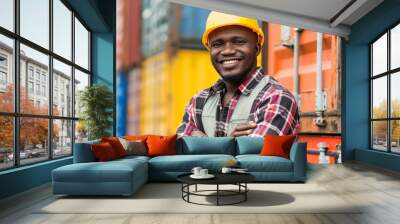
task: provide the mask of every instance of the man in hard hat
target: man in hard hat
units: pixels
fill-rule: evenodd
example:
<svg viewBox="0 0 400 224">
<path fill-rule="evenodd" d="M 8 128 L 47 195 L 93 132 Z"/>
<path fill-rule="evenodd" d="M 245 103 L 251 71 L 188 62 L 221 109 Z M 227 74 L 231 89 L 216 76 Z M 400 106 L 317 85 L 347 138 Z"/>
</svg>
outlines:
<svg viewBox="0 0 400 224">
<path fill-rule="evenodd" d="M 274 78 L 265 74 L 261 67 L 257 67 L 257 56 L 260 52 L 264 43 L 264 35 L 258 24 L 257 20 L 216 12 L 211 12 L 208 17 L 205 31 L 203 35 L 202 42 L 209 51 L 212 64 L 221 77 L 213 86 L 202 91 L 194 96 L 187 107 L 182 122 L 177 130 L 178 136 L 215 136 L 219 137 L 226 136 L 264 136 L 268 134 L 278 135 L 297 134 L 299 126 L 299 116 L 297 104 L 293 95 Z"/>
</svg>

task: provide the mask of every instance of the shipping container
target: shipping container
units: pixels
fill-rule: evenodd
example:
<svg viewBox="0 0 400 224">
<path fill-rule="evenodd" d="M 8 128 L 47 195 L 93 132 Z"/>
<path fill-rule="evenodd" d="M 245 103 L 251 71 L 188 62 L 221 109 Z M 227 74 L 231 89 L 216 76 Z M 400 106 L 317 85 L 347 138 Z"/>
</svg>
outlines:
<svg viewBox="0 0 400 224">
<path fill-rule="evenodd" d="M 219 77 L 212 66 L 209 57 L 208 52 L 204 51 L 180 49 L 173 58 L 165 52 L 163 52 L 146 59 L 142 64 L 141 73 L 141 82 L 140 133 L 145 134 L 149 133 L 156 134 L 174 134 L 183 117 L 184 111 L 192 96 L 202 90 L 212 85 Z"/>
<path fill-rule="evenodd" d="M 126 97 L 128 93 L 128 78 L 127 73 L 121 70 L 117 73 L 116 82 L 116 135 L 118 136 L 122 136 L 126 134 L 127 117 L 127 102 Z"/>
<path fill-rule="evenodd" d="M 142 39 L 141 44 L 141 50 L 142 56 L 146 58 L 159 53 L 165 50 L 169 35 L 170 31 L 170 25 L 171 19 L 174 14 L 174 9 L 168 1 L 164 0 L 142 0 L 142 26 L 141 35 Z"/>
<path fill-rule="evenodd" d="M 208 10 L 192 7 L 188 6 L 180 5 L 180 17 L 178 21 L 179 21 L 180 25 L 180 38 L 185 39 L 192 39 L 201 40 L 204 31 L 207 18 L 210 11 Z"/>
<path fill-rule="evenodd" d="M 213 67 L 210 60 L 208 51 L 180 49 L 176 57 L 172 58 L 170 65 L 171 65 L 169 72 L 173 80 L 170 85 L 172 109 L 173 118 L 170 119 L 169 132 L 176 132 L 176 129 L 182 120 L 184 113 L 184 111 L 190 100 L 194 95 L 204 89 L 209 87 L 215 83 L 220 77 Z"/>
<path fill-rule="evenodd" d="M 341 142 L 340 134 L 341 130 L 341 81 L 340 46 L 340 38 L 332 35 L 322 34 L 321 57 L 321 69 L 322 79 L 319 84 L 321 91 L 320 93 L 317 81 L 317 33 L 312 31 L 293 28 L 276 24 L 269 23 L 266 25 L 268 34 L 267 39 L 266 60 L 263 65 L 267 68 L 268 73 L 274 77 L 290 90 L 294 93 L 295 61 L 296 35 L 298 35 L 298 96 L 298 102 L 300 109 L 300 133 L 303 139 L 307 141 L 309 150 L 317 150 L 320 142 L 329 142 L 328 147 L 328 151 L 335 151 L 340 148 Z M 313 163 L 316 162 L 315 156 L 309 155 L 309 162 Z M 317 102 L 319 96 L 321 100 L 319 105 Z"/>
<path fill-rule="evenodd" d="M 141 93 L 140 94 L 140 134 L 167 134 L 167 125 L 166 120 L 168 116 L 169 105 L 168 102 L 167 82 L 166 75 L 168 63 L 168 56 L 165 52 L 161 52 L 146 59 L 142 62 L 140 76 Z"/>
<path fill-rule="evenodd" d="M 127 117 L 126 134 L 131 135 L 141 134 L 140 133 L 140 120 L 141 106 L 140 102 L 141 88 L 140 71 L 140 67 L 133 67 L 135 68 L 131 68 L 127 76 L 128 82 L 127 107 L 128 111 L 127 113 Z"/>
<path fill-rule="evenodd" d="M 341 136 L 339 135 L 300 135 L 298 141 L 303 142 L 307 142 L 307 146 L 308 150 L 307 159 L 308 163 L 315 164 L 321 163 L 320 162 L 320 150 L 319 145 L 320 143 L 324 143 L 327 148 L 325 160 L 326 158 L 327 162 L 331 164 L 339 162 L 338 160 L 340 160 L 340 154 L 339 156 L 341 145 Z"/>
<path fill-rule="evenodd" d="M 117 53 L 117 70 L 127 70 L 131 67 L 139 65 L 140 61 L 141 32 L 141 20 L 142 16 L 141 1 L 135 0 L 134 1 L 128 0 L 119 0 L 117 6 Z"/>
</svg>

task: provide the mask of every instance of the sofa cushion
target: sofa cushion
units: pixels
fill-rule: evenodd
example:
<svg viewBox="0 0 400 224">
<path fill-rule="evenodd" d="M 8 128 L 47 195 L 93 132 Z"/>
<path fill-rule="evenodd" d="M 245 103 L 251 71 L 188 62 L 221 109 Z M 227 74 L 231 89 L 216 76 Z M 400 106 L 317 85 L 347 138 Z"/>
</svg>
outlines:
<svg viewBox="0 0 400 224">
<path fill-rule="evenodd" d="M 147 150 L 145 142 L 140 140 L 128 140 L 123 138 L 119 138 L 120 141 L 122 145 L 126 152 L 126 155 L 137 155 L 146 156 L 147 154 Z"/>
<path fill-rule="evenodd" d="M 158 171 L 168 172 L 172 171 L 177 172 L 191 172 L 192 167 L 202 167 L 208 169 L 212 172 L 218 171 L 226 164 L 229 159 L 236 159 L 230 155 L 220 155 L 210 154 L 208 155 L 185 155 L 163 156 L 155 157 L 149 160 L 149 169 L 151 172 Z"/>
<path fill-rule="evenodd" d="M 262 149 L 260 153 L 260 155 L 265 156 L 278 156 L 283 157 L 289 159 L 290 150 L 292 145 L 295 140 L 296 136 L 294 135 L 286 135 L 282 136 L 274 135 L 266 135 L 264 139 L 264 144 Z"/>
<path fill-rule="evenodd" d="M 117 158 L 121 158 L 125 156 L 126 156 L 126 152 L 123 146 L 120 142 L 118 137 L 104 137 L 100 140 L 103 142 L 107 142 L 110 143 L 110 144 L 114 150 L 115 154 Z"/>
<path fill-rule="evenodd" d="M 151 158 L 146 156 L 133 155 L 129 155 L 131 156 L 126 156 L 126 157 L 115 160 L 112 162 L 125 162 L 129 163 L 129 162 L 137 160 L 139 161 L 148 162 L 148 160 Z"/>
<path fill-rule="evenodd" d="M 236 140 L 237 144 L 236 145 L 236 155 L 253 154 L 258 154 L 260 153 L 264 143 L 264 139 L 261 137 L 256 137 L 240 136 L 242 137 L 237 137 Z"/>
<path fill-rule="evenodd" d="M 57 168 L 58 169 L 53 170 L 53 181 L 64 182 L 127 182 L 132 181 L 132 176 L 134 172 L 141 172 L 148 169 L 143 168 L 148 165 L 142 160 L 131 159 L 130 161 L 124 160 L 119 160 L 104 162 L 80 163 L 72 164 Z M 148 175 L 143 173 L 143 175 Z"/>
<path fill-rule="evenodd" d="M 122 137 L 125 139 L 130 140 L 137 140 L 146 141 L 146 140 L 149 136 L 153 136 L 151 135 L 136 135 L 138 136 L 134 135 L 127 135 Z"/>
<path fill-rule="evenodd" d="M 177 154 L 191 155 L 208 154 L 216 154 L 235 155 L 235 141 L 233 137 L 184 137 L 180 139 L 179 144 L 181 145 L 176 148 L 178 149 Z"/>
<path fill-rule="evenodd" d="M 91 149 L 96 159 L 96 161 L 100 161 L 100 162 L 113 160 L 118 158 L 118 156 L 116 155 L 114 150 L 111 144 L 107 142 L 103 142 L 98 144 L 93 144 L 91 145 Z"/>
<path fill-rule="evenodd" d="M 155 157 L 153 156 L 171 155 L 175 155 L 176 153 L 176 142 L 177 136 L 175 133 L 174 135 L 166 136 L 149 136 L 146 140 L 147 145 L 148 149 L 148 156 Z"/>
<path fill-rule="evenodd" d="M 282 157 L 272 156 L 249 155 L 237 155 L 236 158 L 241 168 L 247 168 L 249 172 L 292 172 L 293 170 L 293 163 L 289 160 Z"/>
</svg>

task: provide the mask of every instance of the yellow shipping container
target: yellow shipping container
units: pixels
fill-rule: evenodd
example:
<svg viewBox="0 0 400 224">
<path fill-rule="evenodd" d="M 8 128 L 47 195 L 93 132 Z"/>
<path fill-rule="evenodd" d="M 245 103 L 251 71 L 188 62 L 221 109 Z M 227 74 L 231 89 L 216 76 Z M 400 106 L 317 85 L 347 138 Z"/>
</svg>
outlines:
<svg viewBox="0 0 400 224">
<path fill-rule="evenodd" d="M 167 122 L 166 124 L 168 105 L 167 101 L 168 97 L 168 85 L 166 77 L 167 77 L 168 65 L 167 56 L 164 51 L 147 59 L 142 62 L 140 78 L 141 91 L 140 100 L 141 104 L 140 108 L 140 134 L 167 134 Z"/>
<path fill-rule="evenodd" d="M 140 134 L 156 134 L 165 135 L 174 134 L 184 115 L 184 111 L 192 96 L 202 90 L 209 87 L 220 77 L 213 67 L 210 60 L 209 52 L 201 50 L 178 49 L 173 56 L 166 52 L 162 52 L 144 60 L 141 67 L 141 88 Z M 261 57 L 258 57 L 258 65 L 261 61 Z"/>
</svg>

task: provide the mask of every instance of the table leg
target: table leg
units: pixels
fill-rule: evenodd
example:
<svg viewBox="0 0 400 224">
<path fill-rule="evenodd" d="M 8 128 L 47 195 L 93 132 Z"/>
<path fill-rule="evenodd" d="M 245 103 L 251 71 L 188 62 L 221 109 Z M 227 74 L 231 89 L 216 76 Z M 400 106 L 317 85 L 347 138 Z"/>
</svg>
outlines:
<svg viewBox="0 0 400 224">
<path fill-rule="evenodd" d="M 247 201 L 247 191 L 248 193 L 247 185 L 247 181 L 245 184 L 245 201 Z"/>
<path fill-rule="evenodd" d="M 217 206 L 219 206 L 219 184 L 217 184 Z"/>
<path fill-rule="evenodd" d="M 197 186 L 197 184 L 195 184 L 195 192 L 197 192 L 198 191 Z"/>
<path fill-rule="evenodd" d="M 182 182 L 181 189 L 182 199 L 184 199 L 184 185 Z"/>
<path fill-rule="evenodd" d="M 190 184 L 188 184 L 187 187 L 187 192 L 188 190 L 187 197 L 187 201 L 190 202 L 189 198 L 190 192 Z"/>
</svg>

